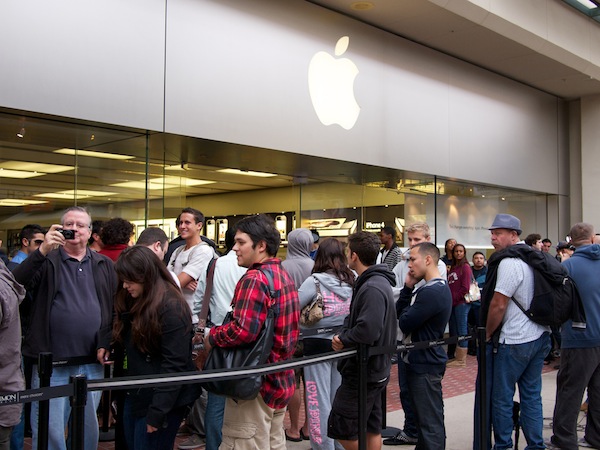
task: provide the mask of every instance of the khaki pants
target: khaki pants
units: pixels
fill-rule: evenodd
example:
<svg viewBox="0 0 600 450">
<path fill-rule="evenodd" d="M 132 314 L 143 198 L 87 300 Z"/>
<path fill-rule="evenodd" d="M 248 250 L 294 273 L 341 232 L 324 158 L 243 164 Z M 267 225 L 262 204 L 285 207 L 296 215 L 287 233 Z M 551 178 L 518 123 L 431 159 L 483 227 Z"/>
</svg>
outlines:
<svg viewBox="0 0 600 450">
<path fill-rule="evenodd" d="M 223 428 L 223 435 L 220 450 L 236 449 L 240 450 L 271 449 L 286 449 L 283 422 L 286 408 L 276 410 L 267 406 L 259 393 L 256 399 L 235 401 L 230 398 L 226 398 Z"/>
</svg>

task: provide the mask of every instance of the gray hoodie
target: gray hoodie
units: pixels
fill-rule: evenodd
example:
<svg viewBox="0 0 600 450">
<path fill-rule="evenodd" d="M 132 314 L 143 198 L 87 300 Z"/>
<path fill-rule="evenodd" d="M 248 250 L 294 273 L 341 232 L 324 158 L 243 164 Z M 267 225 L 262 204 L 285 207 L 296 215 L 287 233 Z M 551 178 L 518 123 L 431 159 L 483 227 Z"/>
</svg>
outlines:
<svg viewBox="0 0 600 450">
<path fill-rule="evenodd" d="M 300 325 L 301 330 L 312 329 L 337 327 L 343 325 L 345 319 L 349 312 L 352 294 L 352 288 L 349 284 L 342 282 L 336 277 L 328 273 L 316 273 L 305 280 L 298 292 L 301 309 L 308 305 L 316 295 L 316 286 L 315 279 L 319 282 L 324 306 L 324 317 L 314 325 L 310 326 L 306 326 Z M 332 339 L 334 334 L 339 333 L 339 330 L 335 332 L 320 334 L 312 337 L 322 339 Z"/>
<path fill-rule="evenodd" d="M 314 265 L 314 262 L 310 256 L 310 252 L 313 244 L 313 237 L 311 231 L 305 228 L 299 228 L 292 231 L 288 234 L 288 243 L 286 259 L 282 263 L 283 268 L 285 269 L 294 281 L 296 289 L 299 289 L 302 284 L 310 275 Z"/>
<path fill-rule="evenodd" d="M 0 343 L 0 361 L 0 392 L 16 392 L 24 389 L 25 385 L 21 365 L 21 329 L 19 311 L 19 305 L 25 295 L 25 290 L 15 279 L 4 263 L 0 261 Z M 0 427 L 11 427 L 20 423 L 22 404 L 15 404 L 0 407 Z"/>
</svg>

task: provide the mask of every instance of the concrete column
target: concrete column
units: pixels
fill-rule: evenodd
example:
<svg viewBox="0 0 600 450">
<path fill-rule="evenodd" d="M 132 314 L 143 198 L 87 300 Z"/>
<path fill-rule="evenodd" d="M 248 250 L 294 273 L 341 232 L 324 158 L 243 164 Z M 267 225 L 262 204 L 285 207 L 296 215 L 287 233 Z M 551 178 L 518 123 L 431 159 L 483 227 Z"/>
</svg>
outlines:
<svg viewBox="0 0 600 450">
<path fill-rule="evenodd" d="M 585 97 L 581 99 L 581 157 L 580 161 L 581 173 L 582 220 L 593 224 L 600 230 L 600 94 L 595 96 Z"/>
</svg>

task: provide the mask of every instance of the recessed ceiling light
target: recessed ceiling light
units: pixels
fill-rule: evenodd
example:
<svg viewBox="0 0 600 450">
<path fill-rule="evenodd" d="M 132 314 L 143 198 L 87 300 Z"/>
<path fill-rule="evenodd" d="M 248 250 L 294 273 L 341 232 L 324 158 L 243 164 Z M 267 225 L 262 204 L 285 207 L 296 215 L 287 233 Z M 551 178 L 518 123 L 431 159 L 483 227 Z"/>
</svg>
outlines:
<svg viewBox="0 0 600 450">
<path fill-rule="evenodd" d="M 135 158 L 134 156 L 109 153 L 94 151 L 64 148 L 53 151 L 54 153 L 91 157 L 106 159 L 127 160 Z"/>
<path fill-rule="evenodd" d="M 374 4 L 372 2 L 364 1 L 359 1 L 355 2 L 350 5 L 351 9 L 359 11 L 365 11 L 374 8 Z"/>
<path fill-rule="evenodd" d="M 594 9 L 598 7 L 596 4 L 589 0 L 575 0 L 579 3 L 589 9 Z"/>
<path fill-rule="evenodd" d="M 156 178 L 148 180 L 148 190 L 153 190 L 170 189 L 182 187 L 191 187 L 215 183 L 214 181 L 200 180 L 183 177 L 168 176 L 163 178 Z M 111 186 L 135 189 L 146 189 L 146 181 L 130 181 L 119 183 L 111 184 Z"/>
<path fill-rule="evenodd" d="M 39 172 L 42 174 L 55 173 L 65 172 L 67 171 L 74 170 L 74 167 L 70 166 L 58 165 L 41 163 L 20 161 L 7 161 L 0 163 L 0 168 L 2 168 L 20 171 Z"/>
<path fill-rule="evenodd" d="M 0 178 L 7 178 L 24 179 L 36 177 L 45 175 L 45 173 L 28 171 L 18 170 L 5 169 L 0 166 Z"/>
<path fill-rule="evenodd" d="M 0 199 L 0 207 L 9 207 L 33 205 L 48 203 L 45 201 L 31 200 L 11 198 L 7 199 L 6 198 L 4 199 Z"/>
<path fill-rule="evenodd" d="M 225 173 L 239 175 L 251 176 L 256 177 L 274 177 L 278 175 L 276 174 L 261 172 L 249 171 L 234 169 L 221 169 L 216 172 Z"/>
<path fill-rule="evenodd" d="M 80 190 L 75 191 L 73 190 L 69 190 L 38 194 L 34 195 L 36 197 L 50 198 L 61 199 L 71 199 L 76 197 L 76 199 L 82 199 L 92 197 L 101 197 L 105 196 L 118 195 L 114 192 L 107 192 L 88 190 Z"/>
</svg>

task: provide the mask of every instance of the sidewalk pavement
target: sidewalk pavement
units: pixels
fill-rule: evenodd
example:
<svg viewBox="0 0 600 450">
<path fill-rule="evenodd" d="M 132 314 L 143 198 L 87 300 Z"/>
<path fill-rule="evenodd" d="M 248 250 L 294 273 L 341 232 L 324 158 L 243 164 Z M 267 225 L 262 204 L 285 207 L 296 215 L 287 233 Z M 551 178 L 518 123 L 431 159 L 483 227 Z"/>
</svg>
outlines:
<svg viewBox="0 0 600 450">
<path fill-rule="evenodd" d="M 446 450 L 467 450 L 472 448 L 473 430 L 473 419 L 474 391 L 449 398 L 445 398 L 445 421 L 447 437 Z M 542 395 L 544 415 L 544 438 L 549 439 L 552 434 L 551 424 L 555 400 L 557 370 L 547 371 L 542 376 Z M 404 421 L 404 415 L 402 410 L 387 412 L 387 425 L 401 427 Z M 310 450 L 310 444 L 307 440 L 301 443 L 287 442 L 287 449 L 292 450 Z M 579 437 L 583 437 L 583 430 L 585 423 L 585 415 L 580 412 L 580 426 Z M 400 449 L 413 449 L 413 446 L 383 446 L 383 450 Z M 527 444 L 521 431 L 519 442 L 519 448 L 524 449 Z M 518 392 L 514 398 L 518 401 Z"/>
</svg>

